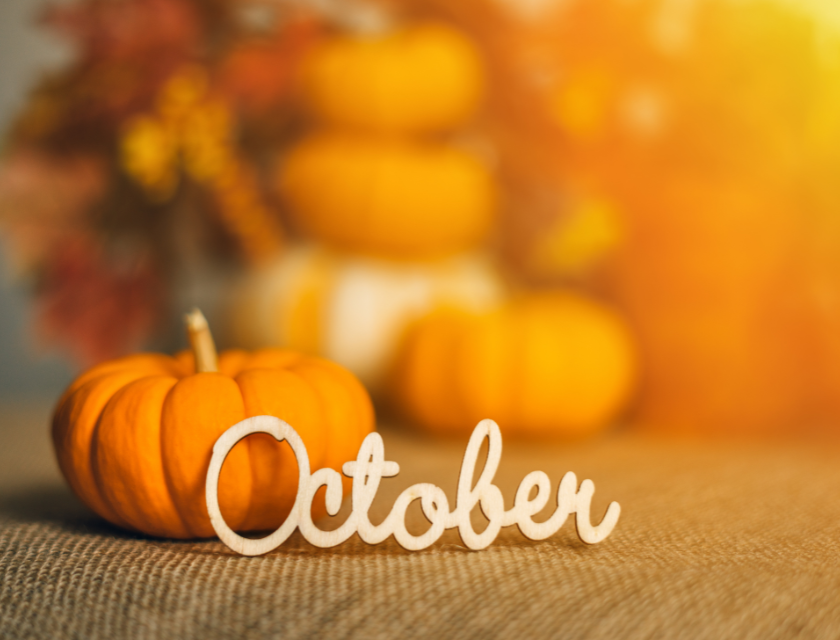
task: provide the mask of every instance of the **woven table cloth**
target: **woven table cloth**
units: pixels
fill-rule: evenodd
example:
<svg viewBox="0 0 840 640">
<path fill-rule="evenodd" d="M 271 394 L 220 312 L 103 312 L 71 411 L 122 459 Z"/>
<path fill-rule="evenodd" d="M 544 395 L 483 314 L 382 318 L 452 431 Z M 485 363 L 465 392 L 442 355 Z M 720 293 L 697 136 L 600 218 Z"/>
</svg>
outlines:
<svg viewBox="0 0 840 640">
<path fill-rule="evenodd" d="M 355 537 L 335 549 L 314 549 L 297 534 L 274 552 L 259 558 L 238 557 L 217 540 L 177 542 L 154 539 L 116 529 L 89 512 L 71 493 L 56 468 L 48 435 L 49 403 L 0 407 L 0 638 L 44 638 L 332 638 L 840 638 L 840 446 L 830 443 L 695 441 L 658 439 L 624 430 L 581 443 L 518 443 L 506 438 L 497 480 L 509 508 L 520 480 L 531 470 L 544 470 L 556 485 L 567 470 L 596 483 L 592 520 L 599 520 L 612 499 L 622 504 L 622 516 L 613 534 L 600 545 L 587 546 L 577 540 L 571 517 L 558 534 L 543 542 L 527 541 L 515 527 L 505 529 L 491 548 L 477 552 L 466 550 L 453 530 L 426 551 L 406 552 L 391 539 L 372 548 Z M 376 522 L 387 514 L 400 491 L 417 481 L 441 485 L 452 503 L 466 437 L 438 442 L 404 428 L 383 426 L 386 458 L 400 463 L 400 476 L 384 480 L 370 516 Z M 424 530 L 418 505 L 406 517 L 416 533 Z"/>
</svg>

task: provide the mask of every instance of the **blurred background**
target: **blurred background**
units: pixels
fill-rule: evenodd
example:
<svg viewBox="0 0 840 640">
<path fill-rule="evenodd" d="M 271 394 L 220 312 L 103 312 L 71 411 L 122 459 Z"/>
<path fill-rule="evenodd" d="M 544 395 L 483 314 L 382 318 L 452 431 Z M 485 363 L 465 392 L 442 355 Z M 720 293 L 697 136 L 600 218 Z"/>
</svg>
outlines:
<svg viewBox="0 0 840 640">
<path fill-rule="evenodd" d="M 28 293 L 24 286 L 13 280 L 9 271 L 6 242 L 0 241 L 0 348 L 0 396 L 7 400 L 21 395 L 46 396 L 59 392 L 71 379 L 71 367 L 58 355 L 40 351 L 28 337 L 26 329 L 28 317 Z M 12 0 L 0 6 L 0 111 L 0 126 L 5 130 L 24 105 L 29 91 L 42 73 L 49 69 L 67 62 L 70 58 L 70 50 L 65 44 L 37 27 L 35 19 L 42 3 L 31 0 Z"/>
<path fill-rule="evenodd" d="M 0 8 L 0 120 L 4 128 L 0 176 L 0 398 L 56 397 L 76 373 L 97 362 L 143 349 L 174 351 L 186 347 L 180 317 L 195 304 L 205 311 L 220 347 L 285 346 L 335 359 L 361 377 L 384 414 L 438 434 L 468 433 L 480 418 L 494 417 L 508 434 L 532 438 L 581 438 L 619 427 L 660 432 L 749 436 L 840 434 L 840 5 L 831 0 L 392 0 L 361 2 L 333 0 L 5 0 Z"/>
</svg>

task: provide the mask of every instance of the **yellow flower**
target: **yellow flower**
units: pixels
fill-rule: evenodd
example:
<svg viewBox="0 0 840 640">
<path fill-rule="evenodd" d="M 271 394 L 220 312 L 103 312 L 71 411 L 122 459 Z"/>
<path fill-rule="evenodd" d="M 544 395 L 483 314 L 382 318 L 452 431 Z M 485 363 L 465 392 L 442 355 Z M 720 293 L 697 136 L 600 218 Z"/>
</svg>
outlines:
<svg viewBox="0 0 840 640">
<path fill-rule="evenodd" d="M 153 114 L 135 118 L 128 123 L 120 140 L 121 165 L 128 175 L 143 188 L 149 197 L 158 201 L 168 200 L 176 191 L 181 171 L 209 190 L 216 202 L 219 214 L 228 232 L 236 238 L 248 258 L 256 261 L 274 253 L 282 240 L 282 234 L 269 208 L 264 204 L 258 183 L 245 162 L 239 157 L 235 137 L 235 118 L 228 105 L 209 94 L 209 81 L 205 70 L 191 66 L 183 69 L 172 77 L 162 88 Z"/>
<path fill-rule="evenodd" d="M 129 121 L 120 140 L 120 158 L 121 164 L 126 173 L 142 186 L 153 199 L 160 201 L 168 200 L 173 194 L 178 184 L 177 160 L 178 148 L 177 134 L 156 119 L 146 116 L 140 116 Z"/>
</svg>

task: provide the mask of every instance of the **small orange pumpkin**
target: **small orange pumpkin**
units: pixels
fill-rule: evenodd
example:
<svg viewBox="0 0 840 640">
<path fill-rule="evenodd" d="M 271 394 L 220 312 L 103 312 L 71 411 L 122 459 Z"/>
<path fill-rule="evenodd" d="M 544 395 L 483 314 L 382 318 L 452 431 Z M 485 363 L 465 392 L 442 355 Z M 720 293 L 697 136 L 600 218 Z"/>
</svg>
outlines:
<svg viewBox="0 0 840 640">
<path fill-rule="evenodd" d="M 77 495 L 94 511 L 113 524 L 150 535 L 171 538 L 213 537 L 204 495 L 206 475 L 214 443 L 223 432 L 246 417 L 272 414 L 294 426 L 307 448 L 313 470 L 324 467 L 339 469 L 343 462 L 353 459 L 363 439 L 375 427 L 372 406 L 366 391 L 353 375 L 331 362 L 280 349 L 264 349 L 249 353 L 241 350 L 224 351 L 218 359 L 204 317 L 194 312 L 189 318 L 193 353 L 184 352 L 174 357 L 158 354 L 132 355 L 95 366 L 73 382 L 59 402 L 54 415 L 52 435 L 60 469 Z M 218 497 L 227 522 L 234 530 L 266 530 L 278 527 L 287 516 L 295 500 L 298 469 L 290 448 L 261 433 L 239 443 L 229 455 L 222 472 Z"/>
<path fill-rule="evenodd" d="M 487 314 L 472 314 L 452 310 L 436 313 L 416 325 L 406 341 L 394 375 L 396 396 L 405 413 L 420 426 L 436 433 L 466 434 L 483 418 L 496 419 L 508 435 L 538 437 L 587 435 L 608 426 L 628 402 L 637 377 L 636 353 L 629 331 L 616 313 L 573 293 L 529 294 Z"/>
</svg>

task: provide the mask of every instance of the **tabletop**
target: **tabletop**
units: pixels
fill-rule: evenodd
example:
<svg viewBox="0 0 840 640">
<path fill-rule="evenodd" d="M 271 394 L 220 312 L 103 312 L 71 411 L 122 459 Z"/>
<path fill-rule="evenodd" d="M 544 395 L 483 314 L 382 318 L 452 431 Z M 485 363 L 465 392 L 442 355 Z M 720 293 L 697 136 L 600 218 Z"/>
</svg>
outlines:
<svg viewBox="0 0 840 640">
<path fill-rule="evenodd" d="M 553 444 L 505 441 L 497 482 L 509 508 L 519 482 L 529 471 L 543 469 L 556 484 L 567 470 L 594 481 L 593 521 L 601 517 L 610 501 L 619 501 L 623 513 L 612 536 L 590 547 L 577 540 L 571 520 L 555 535 L 542 542 L 527 541 L 514 526 L 504 530 L 493 546 L 478 552 L 467 550 L 453 530 L 427 550 L 408 553 L 391 540 L 370 547 L 355 537 L 335 549 L 316 549 L 296 534 L 281 547 L 264 557 L 239 557 L 216 540 L 178 542 L 154 539 L 113 528 L 86 509 L 65 486 L 54 461 L 48 434 L 49 402 L 0 406 L 0 633 L 5 638 L 215 638 L 276 636 L 286 638 L 540 637 L 573 638 L 838 638 L 840 628 L 840 445 L 828 443 L 689 441 L 642 436 L 626 429 L 586 442 Z M 452 500 L 467 437 L 438 441 L 392 424 L 381 427 L 387 459 L 398 461 L 402 470 L 398 478 L 384 480 L 371 512 L 373 520 L 385 517 L 399 492 L 415 482 L 435 482 Z M 422 531 L 423 517 L 415 504 L 406 515 L 411 528 Z"/>
</svg>

